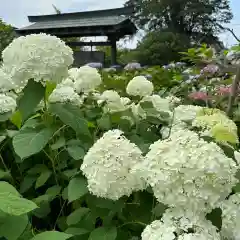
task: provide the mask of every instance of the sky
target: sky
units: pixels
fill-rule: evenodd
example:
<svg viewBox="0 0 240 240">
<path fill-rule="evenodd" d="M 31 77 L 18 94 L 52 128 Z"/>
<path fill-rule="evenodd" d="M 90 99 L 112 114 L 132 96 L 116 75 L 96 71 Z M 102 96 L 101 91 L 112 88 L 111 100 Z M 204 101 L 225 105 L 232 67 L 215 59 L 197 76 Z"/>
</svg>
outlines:
<svg viewBox="0 0 240 240">
<path fill-rule="evenodd" d="M 103 9 L 112 8 L 122 7 L 126 0 L 40 0 L 36 1 L 32 0 L 0 0 L 0 17 L 6 22 L 16 27 L 21 27 L 25 26 L 29 24 L 27 17 L 29 15 L 37 15 L 50 14 L 54 13 L 53 4 L 63 12 L 72 12 Z M 240 0 L 230 0 L 231 7 L 234 15 L 234 17 L 231 23 L 224 25 L 232 29 L 233 29 L 236 35 L 240 37 Z M 231 46 L 237 43 L 236 41 L 229 32 L 220 35 L 221 39 L 227 47 Z M 130 48 L 134 48 L 136 45 L 140 35 L 136 35 L 138 36 L 131 40 L 120 43 L 123 44 Z"/>
</svg>

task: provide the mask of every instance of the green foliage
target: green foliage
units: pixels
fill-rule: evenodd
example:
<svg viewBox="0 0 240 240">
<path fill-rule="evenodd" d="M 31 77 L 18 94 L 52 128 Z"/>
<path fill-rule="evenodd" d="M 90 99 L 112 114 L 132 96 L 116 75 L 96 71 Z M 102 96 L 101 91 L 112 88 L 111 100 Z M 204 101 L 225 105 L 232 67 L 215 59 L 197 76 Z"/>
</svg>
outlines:
<svg viewBox="0 0 240 240">
<path fill-rule="evenodd" d="M 231 12 L 229 1 L 225 0 L 202 1 L 200 0 L 179 0 L 173 1 L 163 0 L 159 1 L 151 0 L 147 1 L 139 0 L 128 0 L 125 5 L 133 5 L 135 8 L 135 12 L 133 19 L 140 28 L 146 27 L 150 30 L 169 29 L 173 32 L 186 35 L 192 40 L 202 43 L 204 42 L 209 43 L 219 42 L 215 36 L 221 31 L 222 31 L 221 24 L 230 22 L 233 16 Z"/>
<path fill-rule="evenodd" d="M 44 87 L 40 84 L 30 80 L 19 99 L 17 111 L 10 116 L 6 116 L 0 124 L 0 236 L 10 240 L 62 240 L 67 239 L 80 240 L 122 240 L 139 239 L 144 228 L 153 221 L 161 218 L 168 206 L 158 203 L 150 189 L 140 192 L 135 192 L 129 197 L 125 196 L 116 201 L 100 198 L 91 194 L 88 189 L 88 184 L 80 169 L 85 155 L 91 147 L 102 135 L 106 131 L 113 129 L 122 129 L 127 138 L 141 149 L 144 155 L 149 151 L 149 145 L 162 138 L 161 131 L 162 127 L 171 124 L 171 117 L 168 112 L 155 109 L 152 102 L 142 102 L 140 105 L 146 115 L 145 119 L 137 119 L 130 110 L 113 113 L 105 112 L 98 105 L 95 100 L 87 99 L 81 107 L 66 103 L 49 104 L 48 100 L 49 96 L 56 86 L 49 83 Z M 197 82 L 185 84 L 186 76 L 182 73 L 183 69 L 172 69 L 166 70 L 159 66 L 145 69 L 111 73 L 102 72 L 103 84 L 99 87 L 99 91 L 110 89 L 117 91 L 122 97 L 126 97 L 126 86 L 133 77 L 140 75 L 150 75 L 155 88 L 154 92 L 163 96 L 173 93 L 181 94 L 184 103 L 192 103 L 186 95 L 196 87 L 208 86 L 210 92 L 216 85 L 212 84 L 206 79 L 201 79 Z M 145 46 L 146 52 L 141 55 L 153 63 L 162 64 L 178 59 L 177 51 L 184 51 L 183 47 L 178 49 L 178 45 L 182 40 L 180 36 L 168 32 L 149 34 L 138 48 L 139 52 Z M 202 55 L 211 60 L 213 53 L 206 45 L 198 49 L 189 49 L 184 55 L 187 61 L 194 63 L 201 61 Z M 238 148 L 236 138 L 223 129 L 217 130 L 215 134 L 219 140 L 227 140 L 234 145 L 234 150 Z M 209 215 L 209 219 L 219 227 L 219 211 L 215 210 Z M 239 184 L 234 187 L 233 192 L 240 192 Z M 139 98 L 132 98 L 132 103 L 139 103 Z M 190 68 L 198 74 L 201 69 Z M 42 100 L 44 106 L 38 106 Z M 172 48 L 172 55 L 168 53 Z M 217 100 L 212 103 L 217 105 Z"/>
<path fill-rule="evenodd" d="M 168 31 L 154 31 L 146 34 L 144 38 L 138 44 L 136 51 L 136 60 L 144 65 L 163 65 L 173 61 L 180 61 L 181 57 L 180 52 L 185 49 L 189 49 L 190 43 L 189 38 L 184 35 Z"/>
<path fill-rule="evenodd" d="M 7 24 L 2 21 L 2 19 L 0 19 L 0 63 L 2 59 L 2 58 L 1 54 L 4 49 L 11 43 L 15 36 L 14 32 L 14 28 L 10 25 Z"/>
</svg>

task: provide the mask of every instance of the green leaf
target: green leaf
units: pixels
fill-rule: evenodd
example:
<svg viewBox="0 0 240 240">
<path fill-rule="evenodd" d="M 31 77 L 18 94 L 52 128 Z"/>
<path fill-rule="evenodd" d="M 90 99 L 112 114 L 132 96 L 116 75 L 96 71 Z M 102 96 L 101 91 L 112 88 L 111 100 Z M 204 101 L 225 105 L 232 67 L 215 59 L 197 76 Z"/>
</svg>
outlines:
<svg viewBox="0 0 240 240">
<path fill-rule="evenodd" d="M 80 208 L 76 210 L 70 214 L 67 218 L 67 224 L 70 225 L 74 225 L 78 223 L 90 210 L 89 208 Z"/>
<path fill-rule="evenodd" d="M 35 129 L 31 129 L 27 128 L 27 129 L 20 130 L 20 131 L 13 139 L 13 146 L 15 151 L 18 156 L 22 159 L 26 158 L 39 152 L 43 149 L 51 138 L 54 132 L 55 131 L 51 128 Z"/>
<path fill-rule="evenodd" d="M 12 115 L 12 112 L 7 112 L 9 113 L 0 114 L 0 122 L 4 122 L 8 120 Z"/>
<path fill-rule="evenodd" d="M 53 91 L 56 87 L 56 83 L 52 82 L 47 81 L 49 82 L 46 83 L 45 98 L 47 101 L 49 97 Z"/>
<path fill-rule="evenodd" d="M 47 190 L 45 194 L 49 196 L 51 198 L 49 199 L 53 199 L 57 196 L 60 195 L 60 194 L 62 187 L 57 185 L 53 186 L 47 189 Z"/>
<path fill-rule="evenodd" d="M 9 183 L 4 181 L 0 181 L 0 193 L 4 193 L 3 192 L 7 193 L 7 192 L 12 194 L 13 195 L 20 197 L 21 196 L 19 192 L 10 184 Z"/>
<path fill-rule="evenodd" d="M 47 171 L 43 171 L 37 179 L 35 186 L 35 188 L 38 188 L 44 185 L 51 176 L 52 174 L 53 173 L 49 170 L 45 170 Z"/>
<path fill-rule="evenodd" d="M 9 171 L 3 171 L 1 168 L 0 170 L 0 179 L 10 179 L 11 177 L 11 175 Z"/>
<path fill-rule="evenodd" d="M 89 235 L 89 240 L 115 240 L 117 237 L 117 229 L 115 227 L 109 228 L 99 227 L 101 228 L 98 228 L 91 232 L 90 237 Z"/>
<path fill-rule="evenodd" d="M 26 172 L 31 175 L 35 175 L 40 174 L 40 173 L 45 171 L 48 170 L 47 166 L 43 164 L 35 164 L 37 165 L 33 165 L 35 166 L 31 168 Z"/>
<path fill-rule="evenodd" d="M 29 223 L 27 215 L 23 215 L 19 216 L 7 216 L 4 220 L 2 224 L 0 224 L 0 236 L 4 237 L 8 240 L 16 240 L 20 237 L 27 227 L 28 223 Z"/>
<path fill-rule="evenodd" d="M 67 150 L 69 154 L 74 160 L 78 160 L 83 159 L 83 158 L 85 154 L 85 152 L 83 148 L 79 146 L 71 146 L 67 147 Z"/>
<path fill-rule="evenodd" d="M 23 181 L 21 182 L 20 187 L 20 192 L 23 193 L 24 193 L 30 189 L 33 185 L 36 180 L 36 178 L 37 177 L 28 175 L 26 176 L 25 176 Z"/>
<path fill-rule="evenodd" d="M 17 111 L 12 115 L 11 119 L 10 119 L 13 124 L 19 129 L 21 128 L 22 122 L 22 116 L 20 111 L 19 110 Z"/>
<path fill-rule="evenodd" d="M 17 216 L 30 212 L 38 207 L 35 203 L 31 201 L 20 197 L 10 192 L 0 192 L 0 210 L 1 210 L 6 213 Z"/>
<path fill-rule="evenodd" d="M 77 174 L 79 169 L 75 168 L 74 169 L 70 169 L 63 172 L 62 173 L 63 175 L 69 179 L 70 178 Z"/>
<path fill-rule="evenodd" d="M 87 181 L 83 178 L 77 177 L 72 179 L 71 179 L 69 184 L 68 187 L 68 198 L 69 202 L 75 201 L 76 200 L 85 195 L 88 191 L 87 186 Z"/>
<path fill-rule="evenodd" d="M 27 86 L 25 87 L 23 91 L 23 95 L 19 101 L 19 109 L 21 113 L 23 121 L 27 119 L 34 111 L 37 106 L 44 97 L 45 92 L 45 88 L 43 86 L 40 82 L 36 82 L 31 79 L 28 82 Z"/>
<path fill-rule="evenodd" d="M 6 136 L 0 136 L 0 143 L 4 141 L 6 138 Z"/>
<path fill-rule="evenodd" d="M 97 121 L 99 128 L 104 130 L 108 130 L 110 129 L 112 125 L 111 123 L 111 119 L 109 115 L 104 115 L 103 117 L 98 120 Z"/>
<path fill-rule="evenodd" d="M 61 148 L 65 146 L 66 144 L 65 138 L 64 137 L 60 137 L 55 143 L 51 145 L 52 150 L 56 150 Z"/>
<path fill-rule="evenodd" d="M 75 235 L 84 235 L 90 232 L 89 231 L 89 230 L 82 228 L 67 228 L 65 232 L 65 233 Z"/>
<path fill-rule="evenodd" d="M 64 232 L 52 231 L 45 231 L 47 232 L 43 232 L 37 235 L 30 240 L 64 240 L 68 239 L 73 236 L 72 234 L 62 233 Z"/>
<path fill-rule="evenodd" d="M 51 104 L 50 106 L 50 110 L 59 117 L 62 121 L 62 122 L 71 127 L 75 130 L 77 134 L 88 136 L 92 136 L 91 135 L 88 128 L 88 123 L 83 117 L 83 115 L 78 107 L 71 104 L 61 104 L 57 103 L 55 104 Z"/>
</svg>

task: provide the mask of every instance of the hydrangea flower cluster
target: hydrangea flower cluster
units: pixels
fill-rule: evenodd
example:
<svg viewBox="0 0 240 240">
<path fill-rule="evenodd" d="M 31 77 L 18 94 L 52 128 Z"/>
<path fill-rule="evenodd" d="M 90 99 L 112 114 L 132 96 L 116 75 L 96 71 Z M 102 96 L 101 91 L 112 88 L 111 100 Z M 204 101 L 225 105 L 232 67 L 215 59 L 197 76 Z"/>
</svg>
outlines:
<svg viewBox="0 0 240 240">
<path fill-rule="evenodd" d="M 221 234 L 224 238 L 228 239 L 232 239 L 236 240 L 240 239 L 240 193 L 238 193 L 233 195 L 227 200 L 223 201 L 220 205 L 222 212 L 222 225 Z"/>
<path fill-rule="evenodd" d="M 226 138 L 226 142 L 237 143 L 239 142 L 238 137 L 236 124 L 230 119 L 227 117 L 225 113 L 220 111 L 217 108 L 215 111 L 211 109 L 203 108 L 196 117 L 192 123 L 192 126 L 200 128 L 203 132 L 203 134 L 208 136 L 213 137 L 218 141 L 224 141 Z M 224 139 L 219 136 L 219 133 L 224 133 Z"/>
<path fill-rule="evenodd" d="M 16 100 L 12 97 L 2 93 L 1 95 L 0 93 L 0 114 L 11 113 L 13 113 L 15 110 L 17 106 Z"/>
<path fill-rule="evenodd" d="M 145 188 L 145 184 L 143 180 L 136 175 L 131 172 L 131 168 L 136 164 L 143 161 L 143 157 L 141 152 L 138 147 L 123 136 L 123 132 L 119 130 L 110 130 L 103 135 L 91 148 L 85 156 L 82 164 L 81 169 L 83 173 L 86 177 L 88 181 L 88 188 L 90 192 L 99 197 L 111 199 L 116 200 L 125 195 L 128 196 L 134 191 L 142 190 Z"/>
<path fill-rule="evenodd" d="M 142 240 L 221 240 L 220 236 L 215 226 L 213 226 L 211 222 L 206 220 L 203 216 L 196 215 L 192 212 L 181 209 L 168 209 L 164 214 L 161 220 L 157 220 L 153 222 L 145 228 L 142 234 Z"/>
<path fill-rule="evenodd" d="M 116 91 L 112 90 L 107 90 L 105 91 L 97 97 L 97 101 L 99 105 L 104 104 L 103 107 L 104 112 L 109 112 L 111 113 L 124 111 L 130 107 L 130 105 L 129 105 L 131 101 L 129 98 L 125 97 L 121 97 Z"/>
<path fill-rule="evenodd" d="M 74 90 L 75 89 L 69 86 L 60 86 L 53 90 L 52 94 L 49 97 L 49 102 L 52 103 L 71 103 L 74 105 L 80 106 L 83 104 L 84 98 L 83 96 L 79 96 Z"/>
<path fill-rule="evenodd" d="M 128 84 L 126 90 L 127 94 L 133 96 L 138 96 L 142 97 L 146 96 L 151 95 L 154 89 L 153 84 L 143 76 L 136 76 L 138 77 L 134 77 Z"/>
<path fill-rule="evenodd" d="M 215 207 L 218 202 L 226 197 L 230 193 L 232 188 L 238 181 L 235 177 L 238 168 L 233 160 L 225 155 L 222 149 L 215 143 L 209 143 L 200 138 L 196 133 L 188 130 L 180 130 L 172 133 L 169 139 L 164 140 L 160 140 L 152 144 L 149 151 L 144 160 L 133 168 L 132 172 L 140 176 L 152 187 L 154 194 L 158 201 L 173 207 L 186 207 L 197 213 L 199 209 L 203 212 L 208 212 Z"/>
<path fill-rule="evenodd" d="M 41 82 L 45 84 L 46 81 L 52 81 L 57 83 L 62 81 L 66 77 L 68 72 L 68 68 L 73 62 L 73 53 L 70 47 L 69 47 L 61 40 L 57 37 L 45 34 L 31 34 L 33 35 L 24 36 L 14 39 L 12 43 L 2 52 L 3 64 L 3 68 L 6 73 L 9 74 L 12 79 L 12 81 L 16 88 L 25 86 L 29 79 L 34 79 L 34 81 Z"/>
<path fill-rule="evenodd" d="M 14 85 L 10 76 L 11 75 L 6 74 L 3 70 L 3 69 L 0 68 L 0 92 L 2 93 L 7 92 L 13 89 L 14 89 Z"/>
<path fill-rule="evenodd" d="M 77 93 L 87 93 L 92 91 L 96 89 L 102 82 L 101 76 L 96 68 L 93 68 L 89 66 L 82 66 L 84 67 L 77 68 L 73 68 L 69 70 L 69 78 L 72 79 L 72 80 L 74 84 L 74 89 L 75 89 Z"/>
</svg>

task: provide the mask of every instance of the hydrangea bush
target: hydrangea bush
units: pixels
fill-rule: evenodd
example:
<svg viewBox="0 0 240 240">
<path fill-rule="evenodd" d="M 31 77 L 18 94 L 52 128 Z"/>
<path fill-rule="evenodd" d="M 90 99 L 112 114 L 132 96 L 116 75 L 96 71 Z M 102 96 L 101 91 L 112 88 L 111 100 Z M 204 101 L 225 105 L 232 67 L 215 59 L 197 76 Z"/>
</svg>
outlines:
<svg viewBox="0 0 240 240">
<path fill-rule="evenodd" d="M 0 72 L 0 161 L 0 237 L 11 240 L 63 240 L 68 239 L 79 240 L 214 240 L 240 240 L 240 175 L 240 159 L 238 129 L 236 122 L 225 113 L 226 101 L 214 94 L 225 80 L 224 76 L 218 76 L 219 68 L 207 65 L 200 68 L 197 64 L 190 68 L 181 63 L 171 64 L 167 67 L 125 72 L 102 72 L 89 66 L 70 68 L 73 61 L 72 50 L 56 37 L 42 34 L 16 38 L 3 52 L 3 62 Z M 213 59 L 210 49 L 204 48 L 200 51 L 191 51 L 185 54 L 198 62 L 200 58 Z M 202 94 L 193 94 L 194 87 L 205 93 L 205 98 L 196 98 Z M 202 55 L 194 58 L 195 54 Z M 234 73 L 228 77 L 233 78 Z"/>
</svg>

